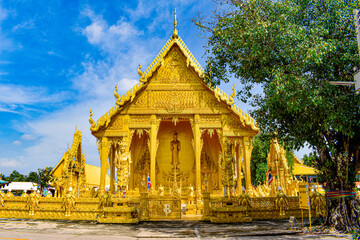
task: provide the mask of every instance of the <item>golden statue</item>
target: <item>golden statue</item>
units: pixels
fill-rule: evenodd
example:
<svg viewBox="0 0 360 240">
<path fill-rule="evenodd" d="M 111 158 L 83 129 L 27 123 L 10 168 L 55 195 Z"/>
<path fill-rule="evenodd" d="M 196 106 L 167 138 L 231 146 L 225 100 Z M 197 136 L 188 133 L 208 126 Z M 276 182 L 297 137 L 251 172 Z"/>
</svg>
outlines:
<svg viewBox="0 0 360 240">
<path fill-rule="evenodd" d="M 191 185 L 190 184 L 188 198 L 189 204 L 193 204 L 195 195 L 194 192 L 194 187 Z"/>
<path fill-rule="evenodd" d="M 180 142 L 177 138 L 178 136 L 176 132 L 175 133 L 173 136 L 173 140 L 170 144 L 172 152 L 172 160 L 171 164 L 175 166 L 179 164 L 179 152 L 181 147 L 181 143 Z"/>
<path fill-rule="evenodd" d="M 105 210 L 106 207 L 111 207 L 112 205 L 111 195 L 107 192 L 104 193 L 106 194 L 103 194 L 100 198 L 99 204 L 99 208 L 98 208 L 102 213 L 102 217 L 107 217 Z"/>
<path fill-rule="evenodd" d="M 315 193 L 311 194 L 311 198 L 312 202 L 315 207 L 315 211 L 316 215 L 320 215 L 323 214 L 324 210 L 324 206 L 326 206 L 326 203 L 325 198 L 322 194 L 318 192 L 313 192 Z"/>
<path fill-rule="evenodd" d="M 117 160 L 116 162 L 117 166 L 117 184 L 118 190 L 117 188 L 118 194 L 116 194 L 120 197 L 123 192 L 127 190 L 126 188 L 127 188 L 129 181 L 130 167 L 131 161 L 131 157 L 130 153 L 126 152 L 126 146 L 123 142 L 120 146 L 120 153 L 116 152 L 116 156 Z"/>
<path fill-rule="evenodd" d="M 225 189 L 225 196 L 227 197 L 231 197 L 232 195 L 232 189 L 234 186 L 234 163 L 235 165 L 234 159 L 234 155 L 233 157 L 231 150 L 231 146 L 229 142 L 227 145 L 227 149 L 225 155 L 225 157 L 221 158 L 220 165 L 221 169 L 222 167 L 222 172 L 223 176 L 222 183 Z"/>
<path fill-rule="evenodd" d="M 244 207 L 245 209 L 246 214 L 247 216 L 247 211 L 251 206 L 251 200 L 250 196 L 244 193 L 240 195 L 239 198 L 239 205 L 240 207 Z"/>
<path fill-rule="evenodd" d="M 285 213 L 285 209 L 288 208 L 288 202 L 287 197 L 280 189 L 280 192 L 276 195 L 276 199 L 275 202 L 276 208 L 278 208 L 280 212 L 279 213 L 279 214 L 281 217 L 286 215 Z"/>
<path fill-rule="evenodd" d="M 161 185 L 160 184 L 159 191 L 158 195 L 162 197 L 164 196 L 164 187 Z"/>
<path fill-rule="evenodd" d="M 39 199 L 40 197 L 38 193 L 34 191 L 34 192 L 29 195 L 28 197 L 26 206 L 28 207 L 29 213 L 30 216 L 34 216 L 36 206 L 38 209 L 39 207 Z"/>
<path fill-rule="evenodd" d="M 65 210 L 65 216 L 70 216 L 71 214 L 71 210 L 74 209 L 75 209 L 75 198 L 73 194 L 72 193 L 72 188 L 70 187 L 68 191 L 68 192 L 63 199 L 63 207 Z"/>
<path fill-rule="evenodd" d="M 3 208 L 4 206 L 4 194 L 0 189 L 0 203 Z"/>
</svg>

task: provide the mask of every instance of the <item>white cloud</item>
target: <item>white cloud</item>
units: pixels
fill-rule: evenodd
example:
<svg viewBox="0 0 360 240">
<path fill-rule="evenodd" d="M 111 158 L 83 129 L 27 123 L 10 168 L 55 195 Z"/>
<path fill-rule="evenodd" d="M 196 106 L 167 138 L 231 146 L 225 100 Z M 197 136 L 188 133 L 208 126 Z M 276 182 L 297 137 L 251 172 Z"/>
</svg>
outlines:
<svg viewBox="0 0 360 240">
<path fill-rule="evenodd" d="M 7 168 L 15 168 L 20 166 L 21 164 L 20 162 L 14 159 L 12 159 L 0 158 L 0 167 Z"/>
<path fill-rule="evenodd" d="M 16 141 L 13 142 L 14 145 L 18 145 L 18 146 L 22 145 L 21 141 L 16 140 Z"/>
<path fill-rule="evenodd" d="M 32 29 L 34 26 L 34 19 L 29 19 L 31 20 L 28 20 L 16 25 L 12 28 L 12 31 L 15 32 L 19 30 L 28 29 Z"/>
<path fill-rule="evenodd" d="M 123 49 L 127 46 L 130 39 L 134 39 L 138 36 L 143 34 L 143 32 L 138 30 L 134 24 L 123 19 L 118 20 L 114 25 L 109 26 L 107 22 L 104 20 L 102 15 L 97 15 L 90 9 L 86 9 L 81 12 L 82 17 L 88 18 L 91 20 L 91 24 L 82 29 L 82 34 L 86 36 L 89 42 L 90 43 L 97 46 L 102 50 L 108 53 L 114 53 L 115 50 Z"/>
<path fill-rule="evenodd" d="M 21 137 L 22 140 L 35 140 L 36 138 L 37 137 L 32 134 L 23 134 Z"/>
<path fill-rule="evenodd" d="M 21 104 L 26 105 L 30 105 L 42 103 L 56 103 L 61 101 L 67 98 L 67 92 L 62 92 L 53 94 L 49 94 L 46 88 L 42 87 L 33 87 L 9 84 L 0 84 L 0 111 L 7 112 L 17 112 L 13 109 L 15 109 L 17 105 Z"/>
<path fill-rule="evenodd" d="M 0 112 L 6 112 L 11 113 L 20 114 L 20 112 L 13 110 L 5 106 L 3 107 L 0 106 Z"/>
</svg>

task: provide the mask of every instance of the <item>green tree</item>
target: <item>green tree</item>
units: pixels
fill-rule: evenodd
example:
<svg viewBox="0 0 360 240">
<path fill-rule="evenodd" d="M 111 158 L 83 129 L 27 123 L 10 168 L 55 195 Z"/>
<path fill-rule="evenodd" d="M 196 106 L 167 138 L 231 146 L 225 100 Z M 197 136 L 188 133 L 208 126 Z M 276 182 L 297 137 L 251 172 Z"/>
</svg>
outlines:
<svg viewBox="0 0 360 240">
<path fill-rule="evenodd" d="M 311 152 L 311 153 L 308 154 L 310 155 L 305 154 L 302 159 L 304 165 L 310 166 L 314 166 L 316 159 L 316 153 Z"/>
<path fill-rule="evenodd" d="M 26 180 L 27 182 L 31 182 L 38 183 L 38 175 L 37 173 L 32 171 L 32 173 L 31 171 L 27 177 L 26 175 Z"/>
<path fill-rule="evenodd" d="M 270 139 L 265 134 L 261 133 L 259 133 L 255 138 L 254 136 L 253 144 L 253 148 L 251 158 L 250 169 L 251 167 L 251 177 L 253 185 L 257 185 L 260 183 L 264 183 L 266 179 L 267 161 L 267 156 L 270 150 Z"/>
<path fill-rule="evenodd" d="M 353 9 L 360 8 L 359 0 L 240 0 L 236 1 L 224 1 L 225 5 L 220 5 L 220 12 L 209 25 L 200 20 L 196 23 L 204 30 L 210 30 L 207 49 L 208 58 L 204 78 L 214 85 L 218 84 L 222 81 L 228 82 L 231 77 L 235 77 L 242 83 L 242 87 L 238 92 L 238 96 L 245 102 L 251 95 L 253 85 L 259 85 L 264 89 L 262 94 L 254 95 L 252 103 L 256 108 L 252 113 L 264 132 L 277 132 L 280 139 L 297 149 L 307 143 L 317 151 L 317 156 L 313 164 L 319 171 L 322 179 L 326 180 L 326 191 L 341 190 L 351 191 L 354 186 L 355 174 L 360 170 L 360 96 L 355 93 L 353 87 L 329 85 L 329 81 L 353 81 L 354 67 L 358 67 L 359 62 L 353 17 Z M 326 199 L 327 214 L 324 225 L 334 227 L 339 230 L 350 231 L 359 229 L 358 213 L 359 203 L 357 198 Z"/>
<path fill-rule="evenodd" d="M 7 181 L 7 178 L 4 174 L 0 173 L 0 179 Z"/>
<path fill-rule="evenodd" d="M 23 175 L 18 172 L 19 171 L 14 170 L 9 176 L 8 178 L 7 176 L 7 181 L 16 182 L 21 182 L 25 180 L 23 179 L 25 179 Z"/>
<path fill-rule="evenodd" d="M 51 167 L 47 167 L 44 169 L 39 169 L 39 174 L 38 176 L 40 180 L 40 183 L 41 191 L 45 188 L 47 188 L 50 180 L 52 177 L 52 176 L 51 172 L 53 168 Z"/>
</svg>

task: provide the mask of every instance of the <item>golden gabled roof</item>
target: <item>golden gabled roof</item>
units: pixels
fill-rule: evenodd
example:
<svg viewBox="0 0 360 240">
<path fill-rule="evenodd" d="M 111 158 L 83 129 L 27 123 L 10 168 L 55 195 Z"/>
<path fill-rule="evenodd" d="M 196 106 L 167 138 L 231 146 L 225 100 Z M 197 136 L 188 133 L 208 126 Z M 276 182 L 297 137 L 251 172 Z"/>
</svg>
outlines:
<svg viewBox="0 0 360 240">
<path fill-rule="evenodd" d="M 141 65 L 139 64 L 138 72 L 140 76 L 140 82 L 120 97 L 117 93 L 117 85 L 114 94 L 115 98 L 117 98 L 116 105 L 98 119 L 96 124 L 91 117 L 92 113 L 90 109 L 89 121 L 91 125 L 90 129 L 93 133 L 97 131 L 103 126 L 107 127 L 110 122 L 112 117 L 127 103 L 133 101 L 137 93 L 141 90 L 148 84 L 148 80 L 152 77 L 159 67 L 163 65 L 165 57 L 172 47 L 176 44 L 185 56 L 187 66 L 192 66 L 202 80 L 204 71 L 204 70 L 188 48 L 177 32 L 176 25 L 176 11 L 175 13 L 174 30 L 172 35 L 153 61 L 146 70 L 145 72 L 141 72 Z M 230 96 L 217 87 L 211 88 L 209 84 L 205 84 L 213 93 L 219 102 L 223 101 L 228 105 L 235 114 L 239 116 L 239 120 L 243 123 L 251 127 L 253 130 L 258 131 L 259 129 L 254 119 L 248 114 L 242 111 L 239 107 L 234 104 L 235 90 L 233 86 L 234 93 Z"/>
</svg>

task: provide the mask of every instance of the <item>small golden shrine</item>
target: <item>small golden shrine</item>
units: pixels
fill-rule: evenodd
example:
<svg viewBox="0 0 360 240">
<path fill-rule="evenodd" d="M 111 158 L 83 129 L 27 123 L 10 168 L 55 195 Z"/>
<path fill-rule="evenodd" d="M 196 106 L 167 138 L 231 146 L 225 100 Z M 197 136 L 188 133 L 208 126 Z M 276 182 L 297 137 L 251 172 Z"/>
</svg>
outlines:
<svg viewBox="0 0 360 240">
<path fill-rule="evenodd" d="M 212 88 L 202 79 L 204 71 L 178 34 L 176 16 L 175 12 L 174 29 L 172 35 L 147 69 L 143 72 L 140 63 L 138 69 L 139 83 L 120 97 L 116 84 L 114 94 L 116 101 L 116 105 L 94 122 L 91 109 L 89 119 L 91 132 L 97 139 L 101 165 L 100 194 L 105 192 L 105 176 L 110 169 L 110 191 L 112 195 L 120 196 L 125 191 L 129 194 L 137 194 L 147 190 L 149 175 L 151 184 L 150 192 L 159 195 L 166 193 L 182 196 L 193 196 L 200 199 L 202 190 L 215 194 L 233 195 L 235 183 L 237 192 L 241 192 L 242 186 L 251 187 L 250 170 L 250 163 L 252 147 L 252 139 L 260 130 L 253 119 L 234 104 L 234 97 L 236 96 L 235 85 L 230 96 L 218 88 Z"/>
<path fill-rule="evenodd" d="M 55 188 L 55 196 L 62 197 L 70 187 L 75 188 L 77 195 L 85 191 L 86 185 L 85 162 L 85 157 L 82 151 L 82 135 L 81 131 L 76 130 L 74 135 L 74 139 L 72 144 L 70 148 L 68 146 L 66 151 L 61 159 L 57 165 L 51 173 L 52 177 L 53 175 L 52 184 Z"/>
<path fill-rule="evenodd" d="M 52 170 L 51 175 L 52 175 L 51 184 L 55 189 L 55 197 L 64 197 L 70 187 L 73 189 L 73 194 L 78 197 L 78 196 L 85 197 L 90 197 L 92 192 L 88 191 L 95 187 L 99 187 L 100 172 L 100 168 L 89 164 L 85 164 L 85 157 L 82 151 L 82 135 L 81 131 L 76 130 L 74 134 L 74 139 L 71 147 L 68 146 L 66 151 L 63 155 L 61 159 L 54 169 Z M 109 184 L 109 177 L 107 174 L 106 179 L 106 184 Z"/>
<path fill-rule="evenodd" d="M 268 155 L 267 162 L 267 172 L 271 171 L 270 172 L 274 179 L 271 184 L 270 189 L 270 195 L 275 197 L 275 192 L 279 191 L 279 186 L 283 193 L 289 196 L 297 196 L 298 190 L 298 183 L 299 181 L 294 178 L 291 173 L 286 155 L 286 150 L 278 143 L 277 139 L 273 139 L 275 140 L 271 140 L 270 151 Z M 269 182 L 269 175 L 267 174 L 267 182 Z M 293 157 L 297 159 L 295 155 Z"/>
</svg>

